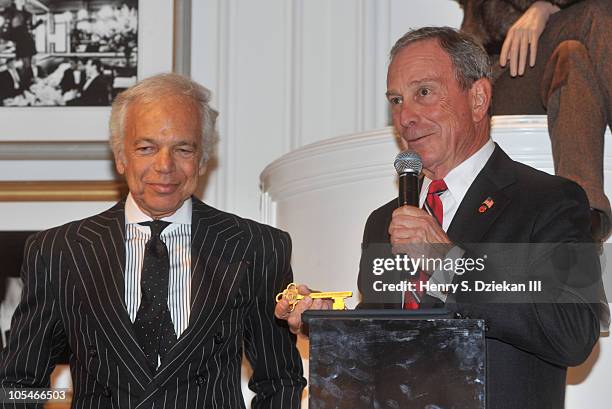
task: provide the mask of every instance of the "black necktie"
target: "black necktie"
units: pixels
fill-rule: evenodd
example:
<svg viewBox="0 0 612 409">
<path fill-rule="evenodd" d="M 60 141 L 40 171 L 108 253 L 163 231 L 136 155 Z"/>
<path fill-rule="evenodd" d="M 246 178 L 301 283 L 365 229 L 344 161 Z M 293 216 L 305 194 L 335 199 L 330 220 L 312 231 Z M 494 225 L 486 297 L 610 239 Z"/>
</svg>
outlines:
<svg viewBox="0 0 612 409">
<path fill-rule="evenodd" d="M 169 272 L 170 268 L 168 251 L 166 246 L 160 237 L 161 232 L 171 223 L 158 220 L 139 224 L 149 226 L 151 230 L 151 239 L 146 243 L 141 276 L 141 300 L 134 324 L 135 331 L 137 339 L 146 357 L 152 372 L 156 371 L 158 364 L 158 356 L 164 361 L 166 354 L 174 344 L 177 339 L 167 303 L 168 293 Z"/>
</svg>

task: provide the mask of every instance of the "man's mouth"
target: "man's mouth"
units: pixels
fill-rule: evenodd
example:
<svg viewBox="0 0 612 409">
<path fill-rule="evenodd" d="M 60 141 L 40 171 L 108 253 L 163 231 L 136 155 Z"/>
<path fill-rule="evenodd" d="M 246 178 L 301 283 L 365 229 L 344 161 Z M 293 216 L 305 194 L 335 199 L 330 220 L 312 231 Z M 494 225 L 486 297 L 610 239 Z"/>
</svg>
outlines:
<svg viewBox="0 0 612 409">
<path fill-rule="evenodd" d="M 178 185 L 179 184 L 171 183 L 149 183 L 149 185 L 155 192 L 163 194 L 167 194 L 172 193 L 177 189 Z"/>
<path fill-rule="evenodd" d="M 417 143 L 423 140 L 433 134 L 429 133 L 431 134 L 427 134 L 420 136 L 414 136 L 404 137 L 404 140 L 409 144 Z"/>
</svg>

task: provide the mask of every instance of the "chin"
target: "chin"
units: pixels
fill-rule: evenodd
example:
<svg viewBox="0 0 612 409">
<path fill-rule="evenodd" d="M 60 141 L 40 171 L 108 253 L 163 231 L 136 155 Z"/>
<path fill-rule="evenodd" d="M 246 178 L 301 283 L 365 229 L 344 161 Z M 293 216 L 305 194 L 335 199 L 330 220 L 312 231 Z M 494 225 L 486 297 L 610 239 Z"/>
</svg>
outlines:
<svg viewBox="0 0 612 409">
<path fill-rule="evenodd" d="M 182 202 L 178 203 L 175 201 L 152 201 L 146 204 L 147 208 L 152 214 L 157 215 L 161 215 L 168 216 L 176 211 L 180 206 Z"/>
</svg>

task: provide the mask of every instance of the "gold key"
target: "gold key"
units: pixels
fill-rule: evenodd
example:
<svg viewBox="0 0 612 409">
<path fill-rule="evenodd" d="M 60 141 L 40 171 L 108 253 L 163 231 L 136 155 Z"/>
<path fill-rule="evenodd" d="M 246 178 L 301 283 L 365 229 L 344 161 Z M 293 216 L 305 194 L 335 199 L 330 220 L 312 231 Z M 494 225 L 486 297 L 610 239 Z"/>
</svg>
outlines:
<svg viewBox="0 0 612 409">
<path fill-rule="evenodd" d="M 333 303 L 332 308 L 335 310 L 341 310 L 345 309 L 345 298 L 352 297 L 352 291 L 346 291 L 344 292 L 313 292 L 307 295 L 313 299 L 333 299 Z M 299 294 L 296 283 L 290 283 L 282 293 L 277 294 L 276 299 L 277 304 L 282 299 L 286 299 L 290 306 L 290 311 L 294 310 L 296 304 L 306 296 Z"/>
</svg>

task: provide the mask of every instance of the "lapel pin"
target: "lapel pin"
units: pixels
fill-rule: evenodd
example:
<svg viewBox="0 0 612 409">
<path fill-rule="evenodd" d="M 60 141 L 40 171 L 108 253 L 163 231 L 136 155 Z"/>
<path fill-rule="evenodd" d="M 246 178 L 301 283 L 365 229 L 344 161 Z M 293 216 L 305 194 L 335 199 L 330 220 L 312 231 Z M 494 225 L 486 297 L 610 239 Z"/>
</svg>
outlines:
<svg viewBox="0 0 612 409">
<path fill-rule="evenodd" d="M 484 200 L 478 210 L 479 213 L 484 213 L 493 206 L 494 202 L 494 200 L 490 197 L 486 197 L 488 198 Z"/>
</svg>

